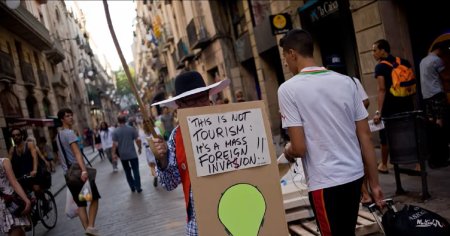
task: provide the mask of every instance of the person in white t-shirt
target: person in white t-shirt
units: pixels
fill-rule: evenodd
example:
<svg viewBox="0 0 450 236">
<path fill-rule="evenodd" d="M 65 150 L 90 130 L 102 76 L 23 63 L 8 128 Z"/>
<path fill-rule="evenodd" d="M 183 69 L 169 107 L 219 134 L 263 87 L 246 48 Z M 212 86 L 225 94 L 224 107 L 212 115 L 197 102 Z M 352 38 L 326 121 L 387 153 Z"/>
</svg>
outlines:
<svg viewBox="0 0 450 236">
<path fill-rule="evenodd" d="M 114 127 L 109 127 L 107 123 L 103 121 L 100 125 L 100 134 L 101 144 L 104 151 L 113 168 L 113 172 L 117 172 L 118 168 L 117 159 L 114 159 L 112 153 L 112 149 L 113 143 L 112 138 L 112 134 L 115 129 Z"/>
<path fill-rule="evenodd" d="M 139 135 L 143 145 L 145 147 L 145 151 L 147 163 L 150 169 L 150 172 L 153 177 L 153 186 L 157 188 L 158 182 L 158 178 L 156 172 L 156 161 L 155 156 L 150 147 L 148 140 L 152 138 L 150 131 L 146 131 L 145 126 L 143 130 L 139 130 Z M 160 134 L 159 129 L 155 127 L 155 131 L 159 136 Z"/>
<path fill-rule="evenodd" d="M 368 114 L 362 103 L 354 82 L 348 77 L 316 65 L 313 58 L 313 39 L 307 31 L 295 29 L 287 33 L 280 41 L 283 52 L 285 63 L 294 76 L 282 84 L 278 91 L 278 96 L 283 128 L 287 129 L 291 142 L 286 145 L 284 153 L 288 160 L 295 162 L 294 158 L 302 158 L 309 193 L 309 197 L 321 235 L 355 235 L 355 229 L 359 206 L 364 169 L 369 181 L 375 203 L 381 207 L 383 206 L 383 194 L 378 179 L 375 153 L 367 120 Z M 363 154 L 361 158 L 361 149 Z"/>
</svg>

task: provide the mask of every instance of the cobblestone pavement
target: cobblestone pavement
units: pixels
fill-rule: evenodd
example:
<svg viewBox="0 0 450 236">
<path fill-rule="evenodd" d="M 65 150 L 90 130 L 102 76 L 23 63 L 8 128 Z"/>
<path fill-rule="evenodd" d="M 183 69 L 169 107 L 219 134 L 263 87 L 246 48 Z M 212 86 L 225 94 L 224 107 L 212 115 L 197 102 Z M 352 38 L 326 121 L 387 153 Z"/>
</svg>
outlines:
<svg viewBox="0 0 450 236">
<path fill-rule="evenodd" d="M 160 187 L 154 189 L 152 185 L 153 179 L 146 163 L 144 155 L 140 155 L 140 167 L 143 190 L 142 194 L 131 193 L 126 181 L 124 172 L 120 165 L 118 173 L 113 173 L 110 163 L 106 160 L 101 161 L 93 151 L 86 153 L 89 159 L 93 159 L 93 165 L 98 169 L 97 182 L 102 198 L 100 202 L 100 208 L 97 219 L 96 225 L 102 235 L 160 235 L 165 236 L 184 235 L 185 218 L 184 207 L 184 202 L 181 187 L 169 193 Z M 428 181 L 429 191 L 432 197 L 423 203 L 420 198 L 421 188 L 421 182 L 419 177 L 402 174 L 401 178 L 404 189 L 408 191 L 406 195 L 396 195 L 394 172 L 391 167 L 389 174 L 380 174 L 379 178 L 386 197 L 393 197 L 395 202 L 399 205 L 408 204 L 418 205 L 438 213 L 450 220 L 450 172 L 450 167 L 440 169 L 428 170 Z M 64 213 L 66 190 L 60 167 L 58 167 L 58 171 L 54 173 L 52 191 L 57 194 L 56 199 L 58 207 L 58 224 L 53 230 L 47 231 L 40 223 L 36 229 L 36 235 L 40 236 L 45 235 L 83 235 L 81 224 L 77 218 L 69 220 Z M 380 152 L 377 148 L 377 156 L 380 157 Z M 415 168 L 411 164 L 409 168 Z"/>
<path fill-rule="evenodd" d="M 98 169 L 96 182 L 98 186 L 101 196 L 96 226 L 102 235 L 117 235 L 121 236 L 130 235 L 161 235 L 168 236 L 183 235 L 185 224 L 184 199 L 182 194 L 181 188 L 171 192 L 166 191 L 160 187 L 153 188 L 153 177 L 150 176 L 150 171 L 147 165 L 144 154 L 139 157 L 140 165 L 140 170 L 143 192 L 139 194 L 137 193 L 132 193 L 126 181 L 125 174 L 120 164 L 119 167 L 119 172 L 113 173 L 112 168 L 108 160 L 101 160 L 91 150 L 91 153 L 86 153 L 89 159 L 95 158 L 92 164 Z M 58 222 L 56 227 L 48 232 L 40 223 L 36 228 L 36 235 L 41 236 L 45 235 L 52 236 L 57 236 L 84 235 L 84 231 L 78 218 L 68 219 L 64 213 L 66 194 L 66 188 L 64 188 L 56 195 L 56 201 L 58 208 Z M 61 169 L 54 174 L 52 190 L 55 194 L 64 185 L 64 182 Z"/>
</svg>

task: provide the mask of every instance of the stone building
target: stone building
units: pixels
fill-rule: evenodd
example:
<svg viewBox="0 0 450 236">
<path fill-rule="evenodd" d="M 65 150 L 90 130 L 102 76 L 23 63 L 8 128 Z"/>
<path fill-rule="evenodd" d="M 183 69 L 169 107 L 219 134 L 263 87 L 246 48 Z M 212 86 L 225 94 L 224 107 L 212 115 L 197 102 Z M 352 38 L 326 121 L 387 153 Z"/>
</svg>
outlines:
<svg viewBox="0 0 450 236">
<path fill-rule="evenodd" d="M 50 143 L 57 131 L 51 118 L 55 118 L 57 111 L 63 107 L 71 107 L 74 111 L 78 131 L 85 127 L 92 127 L 91 110 L 83 78 L 85 73 L 94 64 L 90 60 L 94 55 L 87 42 L 87 32 L 83 31 L 82 25 L 66 8 L 64 1 L 53 1 L 37 0 L 35 1 L 20 1 L 20 5 L 16 6 L 7 5 L 6 1 L 0 1 L 0 100 L 1 104 L 0 115 L 0 156 L 6 156 L 7 150 L 12 144 L 9 132 L 12 127 L 18 127 L 27 129 L 28 134 L 40 138 L 45 138 Z"/>
<path fill-rule="evenodd" d="M 421 59 L 425 57 L 432 42 L 437 36 L 450 30 L 444 18 L 446 9 L 439 1 L 429 5 L 419 1 L 394 0 L 390 1 L 376 0 L 357 1 L 345 0 L 301 0 L 295 1 L 269 0 L 187 1 L 138 1 L 137 10 L 148 32 L 156 37 L 140 37 L 142 45 L 152 45 L 151 39 L 159 39 L 159 45 L 151 49 L 159 51 L 147 56 L 151 59 L 164 58 L 163 65 L 159 70 L 167 70 L 167 75 L 153 71 L 161 77 L 159 81 L 165 84 L 166 97 L 172 92 L 171 81 L 183 69 L 198 70 L 209 84 L 221 79 L 230 78 L 233 85 L 221 95 L 234 101 L 234 91 L 242 89 L 246 100 L 263 100 L 269 110 L 272 132 L 275 136 L 280 134 L 280 121 L 277 94 L 278 86 L 293 75 L 283 66 L 282 52 L 278 46 L 278 42 L 282 35 L 272 35 L 270 16 L 284 13 L 288 14 L 294 28 L 303 28 L 311 33 L 315 41 L 315 58 L 318 63 L 328 68 L 360 79 L 369 96 L 370 102 L 369 112 L 372 116 L 377 108 L 377 85 L 373 74 L 376 63 L 372 55 L 372 43 L 383 37 L 391 43 L 392 54 L 408 59 L 414 66 L 418 78 L 418 66 Z M 136 47 L 136 53 L 142 52 Z M 154 34 L 155 29 L 160 33 Z M 166 32 L 173 33 L 168 36 Z"/>
</svg>

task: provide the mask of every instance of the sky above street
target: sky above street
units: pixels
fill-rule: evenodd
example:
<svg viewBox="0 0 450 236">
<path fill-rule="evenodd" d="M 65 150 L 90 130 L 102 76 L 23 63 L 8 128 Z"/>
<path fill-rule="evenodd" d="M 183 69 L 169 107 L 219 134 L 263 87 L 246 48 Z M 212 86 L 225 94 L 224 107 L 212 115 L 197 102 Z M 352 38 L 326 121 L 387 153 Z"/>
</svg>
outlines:
<svg viewBox="0 0 450 236">
<path fill-rule="evenodd" d="M 98 51 L 94 51 L 94 53 L 103 54 L 110 63 L 112 70 L 116 70 L 121 67 L 121 63 L 110 33 L 108 27 L 104 10 L 103 3 L 101 0 L 93 0 L 71 1 L 66 1 L 67 8 L 70 9 L 77 1 L 78 7 L 85 13 L 87 29 L 96 46 Z M 135 10 L 136 2 L 129 0 L 109 0 L 108 4 L 115 32 L 124 55 L 127 62 L 133 61 L 131 46 L 133 42 L 133 24 L 135 21 L 136 14 Z"/>
</svg>

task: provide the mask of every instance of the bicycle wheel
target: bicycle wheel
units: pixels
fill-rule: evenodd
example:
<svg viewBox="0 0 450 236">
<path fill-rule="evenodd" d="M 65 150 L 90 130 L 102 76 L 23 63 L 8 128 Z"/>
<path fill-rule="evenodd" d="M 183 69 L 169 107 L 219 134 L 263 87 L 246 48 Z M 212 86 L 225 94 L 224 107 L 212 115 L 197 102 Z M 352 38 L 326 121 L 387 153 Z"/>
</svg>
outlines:
<svg viewBox="0 0 450 236">
<path fill-rule="evenodd" d="M 34 236 L 35 234 L 35 230 L 33 222 L 32 224 L 31 216 L 28 216 L 29 222 L 30 220 L 30 225 L 26 227 L 24 227 L 25 233 L 26 236 Z"/>
<path fill-rule="evenodd" d="M 38 210 L 41 222 L 47 229 L 51 229 L 55 227 L 57 222 L 57 208 L 55 200 L 53 194 L 47 190 L 45 190 L 42 198 L 39 198 L 37 202 Z"/>
</svg>

